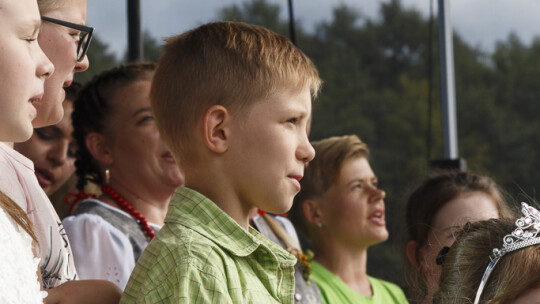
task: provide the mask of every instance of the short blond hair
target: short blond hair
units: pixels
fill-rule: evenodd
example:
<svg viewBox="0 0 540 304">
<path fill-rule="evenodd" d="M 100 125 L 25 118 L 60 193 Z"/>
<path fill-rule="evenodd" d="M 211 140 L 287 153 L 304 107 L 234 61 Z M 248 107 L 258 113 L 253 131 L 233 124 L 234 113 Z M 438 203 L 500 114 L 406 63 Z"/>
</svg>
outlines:
<svg viewBox="0 0 540 304">
<path fill-rule="evenodd" d="M 163 54 L 155 74 L 150 95 L 153 112 L 162 138 L 174 155 L 182 162 L 190 162 L 183 157 L 189 152 L 195 128 L 207 109 L 214 105 L 221 105 L 234 114 L 240 110 L 245 111 L 253 104 L 271 96 L 279 90 L 301 90 L 308 87 L 313 98 L 317 96 L 321 83 L 317 70 L 311 60 L 285 37 L 259 26 L 236 22 L 217 22 L 203 25 L 180 35 L 167 39 Z"/>
</svg>

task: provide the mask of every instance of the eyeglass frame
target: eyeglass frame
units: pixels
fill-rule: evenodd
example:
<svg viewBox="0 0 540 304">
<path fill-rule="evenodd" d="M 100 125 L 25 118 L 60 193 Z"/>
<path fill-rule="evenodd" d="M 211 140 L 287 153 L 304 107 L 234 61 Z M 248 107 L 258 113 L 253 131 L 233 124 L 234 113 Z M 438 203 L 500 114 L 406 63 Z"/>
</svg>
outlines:
<svg viewBox="0 0 540 304">
<path fill-rule="evenodd" d="M 94 27 L 90 27 L 65 21 L 45 16 L 41 16 L 42 20 L 67 27 L 75 29 L 87 34 L 88 37 L 86 45 L 82 45 L 85 40 L 81 37 L 77 47 L 77 61 L 80 62 L 83 60 L 86 55 L 88 49 L 95 29 Z M 82 51 L 80 55 L 78 54 L 82 47 Z"/>
</svg>

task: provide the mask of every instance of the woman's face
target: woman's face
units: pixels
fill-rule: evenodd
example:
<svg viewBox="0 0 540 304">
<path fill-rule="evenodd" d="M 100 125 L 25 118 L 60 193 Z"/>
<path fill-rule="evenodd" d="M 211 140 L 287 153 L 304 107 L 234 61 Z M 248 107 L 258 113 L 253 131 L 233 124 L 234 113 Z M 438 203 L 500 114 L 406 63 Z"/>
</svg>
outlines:
<svg viewBox="0 0 540 304">
<path fill-rule="evenodd" d="M 63 103 L 64 112 L 64 116 L 58 124 L 37 129 L 35 129 L 31 138 L 27 141 L 23 143 L 15 144 L 15 149 L 33 161 L 35 169 L 35 174 L 40 185 L 47 195 L 51 195 L 63 185 L 71 176 L 75 172 L 74 160 L 75 162 L 74 152 L 76 144 L 72 137 L 73 128 L 71 121 L 71 113 L 73 109 L 71 100 Z"/>
<path fill-rule="evenodd" d="M 80 31 L 68 27 L 45 21 L 43 21 L 41 32 L 39 36 L 39 44 L 45 53 L 52 62 L 55 68 L 54 74 L 45 82 L 45 91 L 42 100 L 34 104 L 37 109 L 37 116 L 32 123 L 35 129 L 37 128 L 57 123 L 63 116 L 63 112 L 62 103 L 65 98 L 65 92 L 63 88 L 71 85 L 75 73 L 84 71 L 90 66 L 86 56 L 81 62 L 77 62 L 77 49 Z M 86 19 L 86 0 L 63 0 L 61 7 L 45 13 L 43 15 L 49 17 L 77 24 L 85 25 Z"/>
<path fill-rule="evenodd" d="M 337 241 L 349 247 L 364 248 L 385 241 L 388 237 L 385 219 L 385 206 L 384 202 L 385 192 L 377 187 L 377 179 L 366 158 L 362 157 L 357 157 L 345 161 L 334 184 L 326 191 L 320 204 L 322 215 L 322 229 Z"/>
<path fill-rule="evenodd" d="M 151 81 L 139 81 L 118 89 L 111 98 L 114 110 L 112 115 L 108 119 L 109 124 L 105 135 L 105 142 L 112 154 L 113 162 L 109 167 L 111 179 L 110 183 L 113 188 L 115 183 L 119 184 L 128 189 L 151 189 L 147 191 L 160 191 L 160 195 L 167 191 L 170 196 L 175 188 L 183 184 L 183 178 L 174 160 L 161 139 L 151 112 L 149 96 Z"/>
<path fill-rule="evenodd" d="M 429 233 L 426 245 L 420 249 L 420 269 L 424 275 L 428 289 L 428 295 L 433 295 L 437 288 L 440 276 L 441 266 L 436 264 L 436 258 L 441 248 L 445 246 L 451 247 L 455 239 L 454 234 L 455 230 L 468 222 L 487 220 L 493 218 L 499 218 L 499 213 L 496 204 L 491 197 L 482 192 L 472 192 L 462 194 L 445 204 L 437 213 L 434 218 L 430 233 Z"/>
</svg>

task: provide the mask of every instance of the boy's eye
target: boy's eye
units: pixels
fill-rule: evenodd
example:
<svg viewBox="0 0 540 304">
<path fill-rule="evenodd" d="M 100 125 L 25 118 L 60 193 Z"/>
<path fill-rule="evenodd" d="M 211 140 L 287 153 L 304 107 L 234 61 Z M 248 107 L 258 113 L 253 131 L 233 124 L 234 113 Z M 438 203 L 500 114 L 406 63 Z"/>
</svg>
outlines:
<svg viewBox="0 0 540 304">
<path fill-rule="evenodd" d="M 296 124 L 298 122 L 298 118 L 290 118 L 292 119 L 288 119 L 287 122 L 294 124 Z"/>
<path fill-rule="evenodd" d="M 137 122 L 137 124 L 141 124 L 146 122 L 150 122 L 154 120 L 153 116 L 146 116 L 142 118 Z"/>
<path fill-rule="evenodd" d="M 37 35 L 32 34 L 27 36 L 23 39 L 27 42 L 30 43 L 37 41 L 38 37 Z"/>
</svg>

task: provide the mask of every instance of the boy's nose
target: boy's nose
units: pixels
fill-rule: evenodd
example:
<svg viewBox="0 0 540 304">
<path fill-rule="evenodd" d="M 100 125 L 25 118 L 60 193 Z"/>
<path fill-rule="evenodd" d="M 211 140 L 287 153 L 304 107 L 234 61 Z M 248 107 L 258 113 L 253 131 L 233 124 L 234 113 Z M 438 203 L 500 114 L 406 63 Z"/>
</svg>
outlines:
<svg viewBox="0 0 540 304">
<path fill-rule="evenodd" d="M 309 163 L 315 156 L 315 151 L 308 138 L 305 135 L 305 139 L 302 140 L 302 142 L 297 151 L 297 158 L 299 159 L 305 164 Z"/>
</svg>

